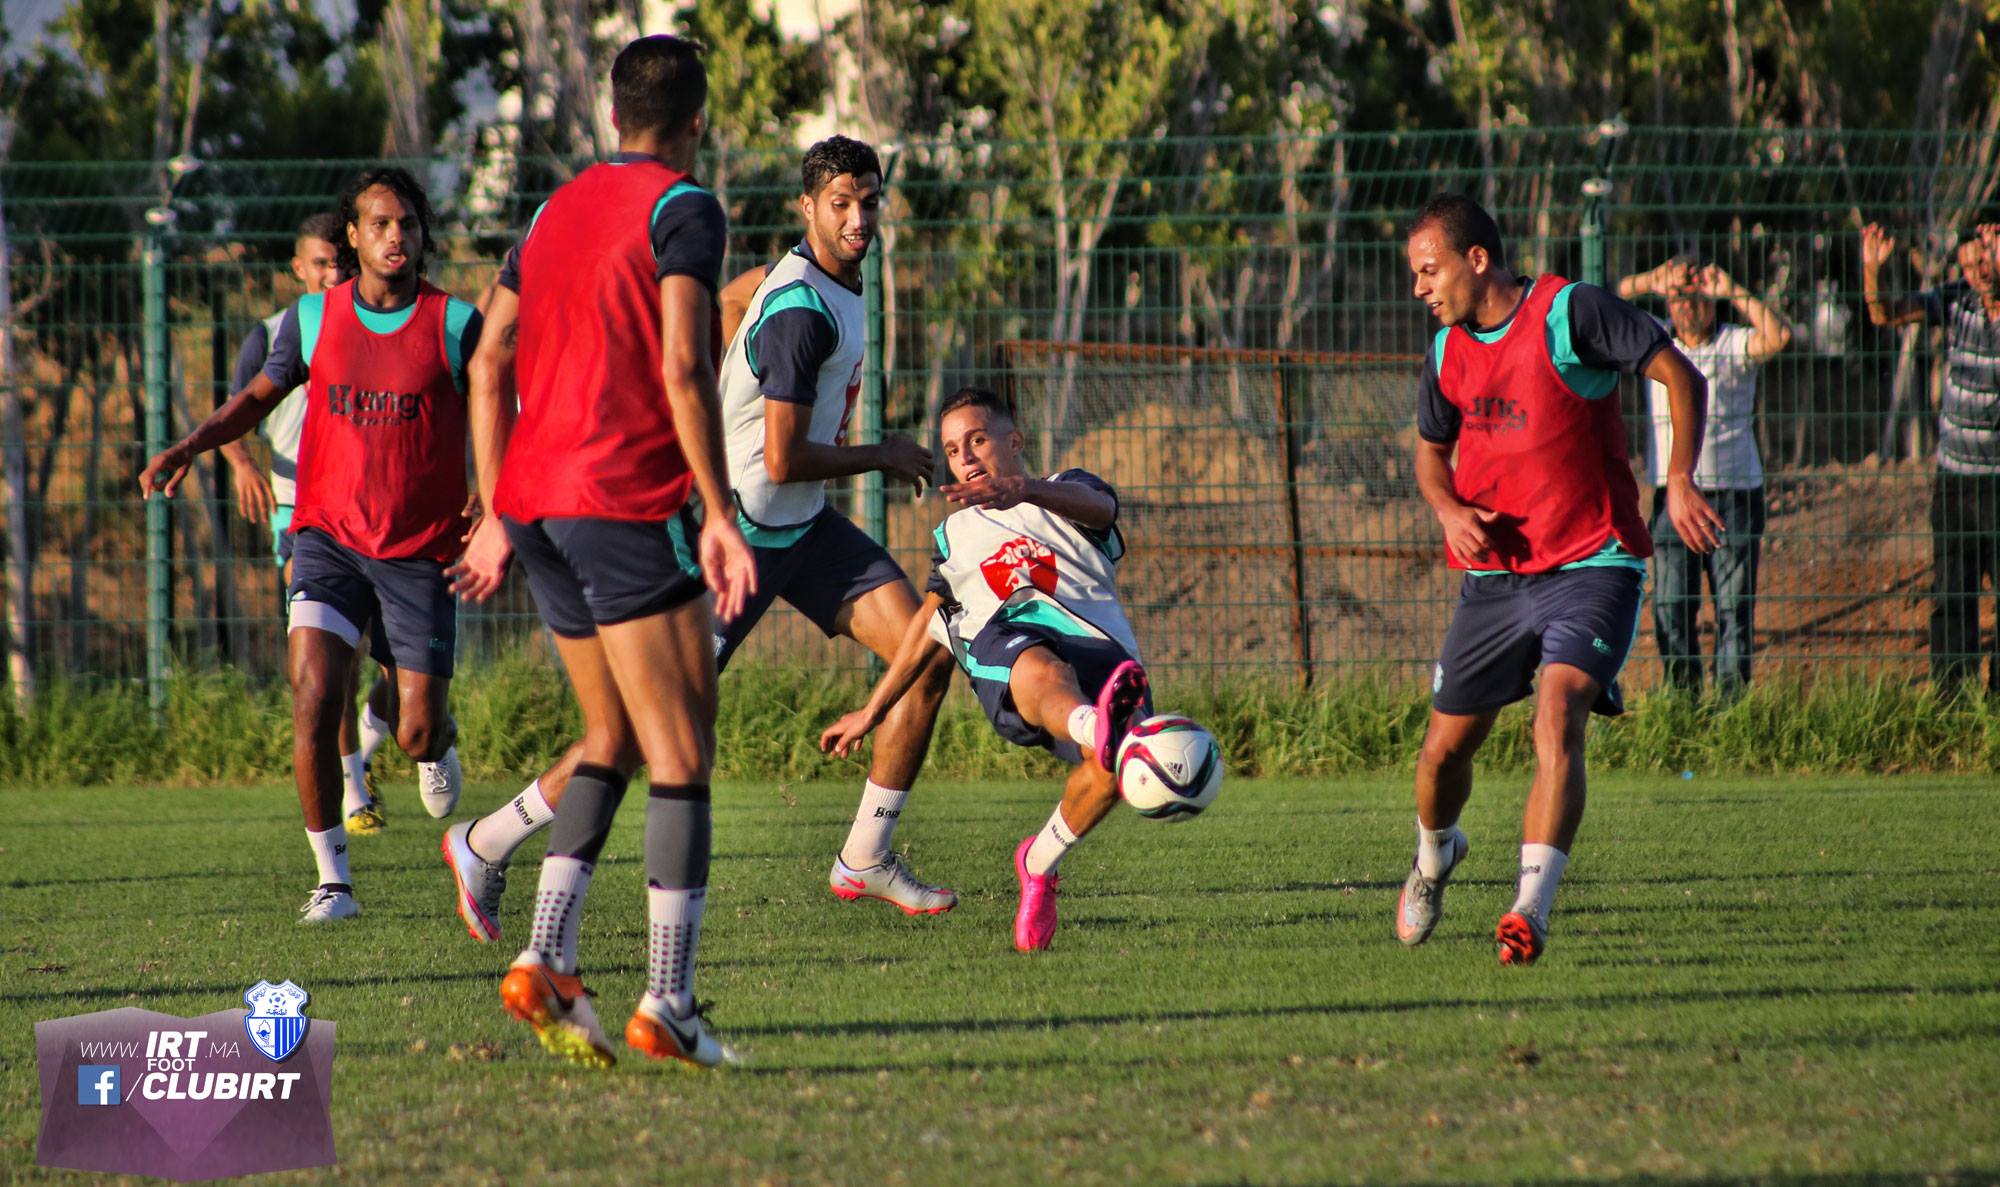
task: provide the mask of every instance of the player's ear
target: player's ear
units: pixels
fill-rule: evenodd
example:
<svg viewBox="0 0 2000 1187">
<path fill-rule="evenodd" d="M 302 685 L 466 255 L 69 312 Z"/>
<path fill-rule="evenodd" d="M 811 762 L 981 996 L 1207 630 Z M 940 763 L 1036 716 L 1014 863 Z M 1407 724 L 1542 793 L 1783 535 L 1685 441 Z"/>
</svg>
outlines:
<svg viewBox="0 0 2000 1187">
<path fill-rule="evenodd" d="M 1482 275 L 1487 272 L 1491 261 L 1490 255 L 1483 246 L 1475 244 L 1469 247 L 1465 253 L 1474 275 Z"/>
<path fill-rule="evenodd" d="M 1006 438 L 1010 449 L 1017 457 L 1025 452 L 1025 437 L 1018 428 L 1011 426 Z"/>
</svg>

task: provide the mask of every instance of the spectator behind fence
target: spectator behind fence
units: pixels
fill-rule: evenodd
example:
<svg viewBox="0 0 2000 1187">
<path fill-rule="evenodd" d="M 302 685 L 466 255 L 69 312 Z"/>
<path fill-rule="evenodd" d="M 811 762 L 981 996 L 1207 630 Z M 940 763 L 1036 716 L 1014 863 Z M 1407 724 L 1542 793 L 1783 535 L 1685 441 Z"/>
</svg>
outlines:
<svg viewBox="0 0 2000 1187">
<path fill-rule="evenodd" d="M 1866 307 L 1872 325 L 1893 328 L 1921 321 L 1946 328 L 1947 348 L 1940 407 L 1938 459 L 1932 494 L 1933 606 L 1929 628 L 1931 682 L 1940 694 L 1954 694 L 1967 676 L 1976 676 L 1982 651 L 1978 608 L 1982 577 L 1991 577 L 2000 589 L 2000 277 L 1996 277 L 1996 262 L 2000 262 L 2000 223 L 1988 223 L 1958 244 L 1957 257 L 1962 279 L 1906 297 L 1883 298 L 1879 284 L 1882 265 L 1892 257 L 1898 244 L 1879 224 L 1868 224 L 1861 234 Z M 1988 688 L 2000 692 L 2000 659 L 1989 668 Z"/>
<path fill-rule="evenodd" d="M 1677 257 L 1654 268 L 1619 280 L 1618 295 L 1626 300 L 1649 294 L 1665 297 L 1676 346 L 1708 380 L 1707 426 L 1694 475 L 1695 484 L 1725 524 L 1719 546 L 1705 557 L 1687 548 L 1667 520 L 1663 475 L 1672 437 L 1666 390 L 1656 382 L 1647 383 L 1651 429 L 1646 465 L 1653 492 L 1654 585 L 1653 612 L 1657 642 L 1669 687 L 1698 695 L 1703 678 L 1698 618 L 1704 572 L 1716 609 L 1714 680 L 1719 693 L 1735 696 L 1749 683 L 1754 642 L 1754 609 L 1761 538 L 1766 516 L 1762 466 L 1753 427 L 1759 365 L 1786 347 L 1792 335 L 1783 320 L 1717 266 L 1698 267 L 1690 257 Z M 1717 301 L 1729 300 L 1748 324 L 1717 321 Z"/>
</svg>

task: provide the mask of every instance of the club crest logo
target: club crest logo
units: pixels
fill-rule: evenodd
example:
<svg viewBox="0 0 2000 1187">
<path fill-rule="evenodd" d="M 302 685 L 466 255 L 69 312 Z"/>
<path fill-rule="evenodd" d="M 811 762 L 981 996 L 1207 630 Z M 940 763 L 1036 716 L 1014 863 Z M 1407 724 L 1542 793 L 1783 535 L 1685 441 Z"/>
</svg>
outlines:
<svg viewBox="0 0 2000 1187">
<path fill-rule="evenodd" d="M 1058 577 L 1055 552 L 1046 545 L 1021 535 L 1006 543 L 980 564 L 981 573 L 995 596 L 1003 600 L 1024 587 L 1031 587 L 1051 596 L 1056 592 Z"/>
<path fill-rule="evenodd" d="M 288 980 L 277 986 L 263 980 L 243 993 L 249 1012 L 244 1019 L 244 1027 L 253 1045 L 269 1059 L 280 1062 L 290 1056 L 304 1038 L 309 1020 L 302 1013 L 311 995 Z"/>
</svg>

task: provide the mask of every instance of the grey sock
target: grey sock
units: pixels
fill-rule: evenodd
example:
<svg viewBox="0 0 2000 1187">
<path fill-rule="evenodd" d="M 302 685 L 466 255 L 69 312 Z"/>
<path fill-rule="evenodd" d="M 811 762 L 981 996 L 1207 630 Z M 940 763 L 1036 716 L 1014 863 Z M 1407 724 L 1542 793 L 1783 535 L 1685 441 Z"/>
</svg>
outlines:
<svg viewBox="0 0 2000 1187">
<path fill-rule="evenodd" d="M 627 778 L 611 768 L 589 763 L 579 763 L 566 785 L 550 830 L 548 853 L 555 856 L 573 857 L 592 865 L 596 863 L 626 789 Z"/>
<path fill-rule="evenodd" d="M 707 886 L 712 838 L 710 794 L 707 783 L 678 785 L 654 784 L 650 785 L 645 835 L 645 858 L 647 878 L 652 886 L 671 889 L 691 889 Z"/>
</svg>

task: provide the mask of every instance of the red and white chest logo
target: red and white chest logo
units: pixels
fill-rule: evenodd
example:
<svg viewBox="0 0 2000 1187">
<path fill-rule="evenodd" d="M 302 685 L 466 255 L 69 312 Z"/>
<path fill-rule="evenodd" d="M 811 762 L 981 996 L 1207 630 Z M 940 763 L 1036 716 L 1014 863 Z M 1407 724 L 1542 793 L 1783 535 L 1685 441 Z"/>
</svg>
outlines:
<svg viewBox="0 0 2000 1187">
<path fill-rule="evenodd" d="M 980 564 L 981 573 L 997 598 L 1004 599 L 1025 586 L 1030 586 L 1044 593 L 1054 595 L 1057 584 L 1056 556 L 1053 550 L 1038 541 L 1022 536 L 1009 541 Z"/>
</svg>

